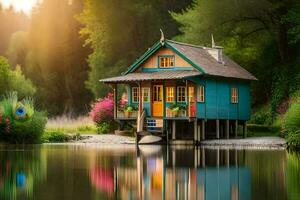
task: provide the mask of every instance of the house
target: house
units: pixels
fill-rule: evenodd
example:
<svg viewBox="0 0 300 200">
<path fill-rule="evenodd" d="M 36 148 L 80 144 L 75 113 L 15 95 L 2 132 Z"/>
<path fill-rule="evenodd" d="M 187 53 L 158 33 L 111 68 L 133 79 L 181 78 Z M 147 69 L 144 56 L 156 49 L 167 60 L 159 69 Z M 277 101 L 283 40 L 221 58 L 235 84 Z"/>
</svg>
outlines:
<svg viewBox="0 0 300 200">
<path fill-rule="evenodd" d="M 165 39 L 163 33 L 161 39 L 150 48 L 128 68 L 129 69 L 120 76 L 99 80 L 104 83 L 109 84 L 114 88 L 114 99 L 115 103 L 114 114 L 114 118 L 121 122 L 132 120 L 136 120 L 142 116 L 145 116 L 145 126 L 137 128 L 141 130 L 146 128 L 149 133 L 167 133 L 167 140 L 192 139 L 197 142 L 206 138 L 223 138 L 236 137 L 237 133 L 238 125 L 242 125 L 244 133 L 246 135 L 246 123 L 250 118 L 250 103 L 251 99 L 250 90 L 250 82 L 257 80 L 254 76 L 225 55 L 222 47 L 216 46 L 212 37 L 212 47 L 205 47 L 193 45 Z M 118 90 L 125 90 L 121 88 L 126 88 L 127 94 L 127 105 L 121 105 Z"/>
</svg>

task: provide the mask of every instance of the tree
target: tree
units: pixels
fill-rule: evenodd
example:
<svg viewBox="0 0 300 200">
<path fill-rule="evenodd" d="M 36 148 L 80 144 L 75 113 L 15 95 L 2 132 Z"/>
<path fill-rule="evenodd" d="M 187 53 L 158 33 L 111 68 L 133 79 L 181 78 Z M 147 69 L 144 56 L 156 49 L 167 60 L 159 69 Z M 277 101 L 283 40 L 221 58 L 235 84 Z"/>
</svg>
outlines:
<svg viewBox="0 0 300 200">
<path fill-rule="evenodd" d="M 160 38 L 160 34 L 159 29 L 162 28 L 168 37 L 172 37 L 179 33 L 178 27 L 177 23 L 173 20 L 169 14 L 169 10 L 177 11 L 182 9 L 191 3 L 191 0 L 180 1 L 178 0 L 157 0 L 153 1 L 139 0 L 125 0 L 121 1 L 113 0 L 109 1 L 99 0 L 84 0 L 84 11 L 77 17 L 84 26 L 79 33 L 84 37 L 86 37 L 85 44 L 90 46 L 93 51 L 88 60 L 90 69 L 88 80 L 86 84 L 88 88 L 92 91 L 95 97 L 105 96 L 109 88 L 99 83 L 99 79 L 119 74 L 127 68 L 138 57 L 144 52 L 156 41 Z"/>
<path fill-rule="evenodd" d="M 20 98 L 28 97 L 29 96 L 33 96 L 36 91 L 35 87 L 33 85 L 30 80 L 26 79 L 22 73 L 21 68 L 17 66 L 16 70 L 12 71 L 7 59 L 3 57 L 0 57 L 0 95 L 1 97 L 8 92 L 16 91 L 18 94 Z"/>
<path fill-rule="evenodd" d="M 274 1 L 268 0 L 241 1 L 229 0 L 219 1 L 197 0 L 190 8 L 185 11 L 177 13 L 172 13 L 173 18 L 181 25 L 180 29 L 182 33 L 177 39 L 187 42 L 199 44 L 210 44 L 210 34 L 214 34 L 218 45 L 223 45 L 227 54 L 259 78 L 259 82 L 255 83 L 253 89 L 255 94 L 253 100 L 253 104 L 261 104 L 271 100 L 272 104 L 272 110 L 275 111 L 279 103 L 288 96 L 291 86 L 296 83 L 293 83 L 297 68 L 296 60 L 299 55 L 299 50 L 295 44 L 291 45 L 291 39 L 288 34 L 294 34 L 294 41 L 298 33 L 299 19 L 295 9 L 299 7 L 299 1 L 295 0 Z"/>
</svg>

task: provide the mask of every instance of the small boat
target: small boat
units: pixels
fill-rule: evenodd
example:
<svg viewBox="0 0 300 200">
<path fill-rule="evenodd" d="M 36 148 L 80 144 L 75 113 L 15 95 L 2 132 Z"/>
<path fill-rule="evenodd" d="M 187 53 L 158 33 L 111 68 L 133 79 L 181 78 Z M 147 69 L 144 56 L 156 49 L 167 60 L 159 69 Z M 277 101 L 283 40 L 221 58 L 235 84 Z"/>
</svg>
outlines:
<svg viewBox="0 0 300 200">
<path fill-rule="evenodd" d="M 158 136 L 150 135 L 146 135 L 142 137 L 138 142 L 138 144 L 154 144 L 158 143 L 162 141 L 162 138 Z"/>
</svg>

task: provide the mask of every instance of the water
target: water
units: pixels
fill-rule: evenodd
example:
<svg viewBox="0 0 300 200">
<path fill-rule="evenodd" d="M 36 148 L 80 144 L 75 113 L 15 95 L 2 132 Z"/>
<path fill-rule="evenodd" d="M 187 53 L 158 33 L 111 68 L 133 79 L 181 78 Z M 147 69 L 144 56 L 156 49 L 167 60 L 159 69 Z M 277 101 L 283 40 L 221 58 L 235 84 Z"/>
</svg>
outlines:
<svg viewBox="0 0 300 200">
<path fill-rule="evenodd" d="M 136 151 L 135 146 L 70 145 L 38 145 L 34 146 L 0 146 L 0 199 L 58 199 L 82 200 L 95 199 L 230 199 L 300 199 L 300 154 L 287 152 L 286 150 L 270 150 L 198 149 L 185 147 L 169 148 L 158 146 L 145 146 Z"/>
</svg>

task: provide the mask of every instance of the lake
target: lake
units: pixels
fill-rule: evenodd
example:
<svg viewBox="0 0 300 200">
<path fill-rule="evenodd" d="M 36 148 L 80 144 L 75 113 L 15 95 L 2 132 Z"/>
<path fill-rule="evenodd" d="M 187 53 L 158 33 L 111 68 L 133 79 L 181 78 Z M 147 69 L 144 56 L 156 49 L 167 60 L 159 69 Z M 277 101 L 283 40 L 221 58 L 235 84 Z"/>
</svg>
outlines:
<svg viewBox="0 0 300 200">
<path fill-rule="evenodd" d="M 300 154 L 296 152 L 289 152 L 285 150 L 239 149 L 204 148 L 184 147 L 144 146 L 137 151 L 134 145 L 121 146 L 107 145 L 74 145 L 69 145 L 0 146 L 0 199 L 46 199 L 65 199 L 69 200 L 104 199 L 227 199 L 235 200 L 240 199 L 300 199 Z"/>
</svg>

